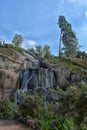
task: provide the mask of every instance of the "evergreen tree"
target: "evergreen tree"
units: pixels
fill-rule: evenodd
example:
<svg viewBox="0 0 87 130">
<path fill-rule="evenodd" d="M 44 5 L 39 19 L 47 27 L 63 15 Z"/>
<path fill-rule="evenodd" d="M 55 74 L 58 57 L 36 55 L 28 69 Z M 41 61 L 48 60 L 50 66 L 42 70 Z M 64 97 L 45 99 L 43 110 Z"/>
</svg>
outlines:
<svg viewBox="0 0 87 130">
<path fill-rule="evenodd" d="M 78 49 L 78 41 L 75 33 L 72 29 L 72 27 L 70 23 L 68 23 L 68 22 L 65 18 L 64 16 L 59 16 L 59 18 L 58 22 L 61 33 L 60 34 L 59 50 L 59 57 L 61 53 L 61 39 L 64 47 L 62 49 L 64 53 L 65 56 L 68 57 L 75 57 L 77 53 Z"/>
</svg>

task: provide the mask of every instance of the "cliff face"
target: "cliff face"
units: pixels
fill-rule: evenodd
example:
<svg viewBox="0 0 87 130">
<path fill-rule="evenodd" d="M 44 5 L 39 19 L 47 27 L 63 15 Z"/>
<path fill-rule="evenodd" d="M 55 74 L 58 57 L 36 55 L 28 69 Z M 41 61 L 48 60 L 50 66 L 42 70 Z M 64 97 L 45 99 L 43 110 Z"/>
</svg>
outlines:
<svg viewBox="0 0 87 130">
<path fill-rule="evenodd" d="M 0 69 L 0 98 L 7 97 L 11 99 L 12 99 L 12 94 L 15 88 L 17 80 L 17 76 L 16 73 L 5 69 Z"/>
<path fill-rule="evenodd" d="M 42 93 L 44 94 L 45 92 L 47 97 L 50 97 L 47 95 L 51 95 L 53 94 L 48 94 L 46 93 L 50 93 L 50 91 L 46 91 L 48 88 L 57 89 L 57 87 L 59 87 L 64 90 L 66 90 L 70 83 L 76 83 L 76 84 L 87 81 L 86 79 L 83 74 L 84 74 L 87 75 L 87 74 L 82 63 L 81 62 L 80 69 L 83 70 L 84 70 L 82 75 L 82 73 L 80 71 L 76 73 L 73 72 L 71 67 L 70 61 L 68 61 L 69 66 L 67 67 L 63 65 L 66 63 L 63 63 L 63 61 L 61 61 L 62 63 L 61 66 L 59 61 L 58 63 L 54 62 L 52 64 L 52 59 L 51 62 L 40 57 L 39 55 L 31 53 L 26 51 L 22 52 L 17 51 L 13 49 L 4 48 L 0 48 L 0 98 L 7 97 L 11 99 L 12 99 L 12 95 L 14 95 L 13 93 L 17 86 L 17 84 L 18 78 L 21 83 L 21 87 L 20 85 L 19 87 L 21 91 L 26 93 L 27 92 L 31 93 L 34 92 Z M 75 68 L 77 68 L 79 67 L 77 63 L 78 62 L 74 63 Z M 63 60 L 65 61 L 65 59 Z M 57 60 L 58 62 L 58 59 Z M 73 65 L 73 62 L 72 63 Z"/>
<path fill-rule="evenodd" d="M 7 97 L 11 99 L 12 99 L 12 94 L 16 86 L 17 78 L 17 74 L 20 69 L 22 65 L 23 61 L 25 58 L 22 54 L 16 51 L 6 48 L 0 48 L 0 98 Z"/>
</svg>

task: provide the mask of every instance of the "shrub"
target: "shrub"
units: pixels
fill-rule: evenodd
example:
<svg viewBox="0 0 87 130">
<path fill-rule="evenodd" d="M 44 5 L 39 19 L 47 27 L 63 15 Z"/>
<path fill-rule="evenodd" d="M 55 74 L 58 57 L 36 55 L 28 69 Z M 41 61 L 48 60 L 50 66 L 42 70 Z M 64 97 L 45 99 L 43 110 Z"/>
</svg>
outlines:
<svg viewBox="0 0 87 130">
<path fill-rule="evenodd" d="M 20 106 L 20 110 L 23 116 L 24 117 L 29 116 L 34 117 L 38 117 L 40 112 L 42 112 L 43 108 L 43 100 L 39 97 L 36 95 L 22 95 L 21 98 L 21 104 L 18 106 Z"/>
<path fill-rule="evenodd" d="M 10 101 L 11 100 L 5 99 L 1 100 L 0 101 L 0 119 L 14 118 L 15 118 L 18 113 L 18 107 L 15 103 Z"/>
</svg>

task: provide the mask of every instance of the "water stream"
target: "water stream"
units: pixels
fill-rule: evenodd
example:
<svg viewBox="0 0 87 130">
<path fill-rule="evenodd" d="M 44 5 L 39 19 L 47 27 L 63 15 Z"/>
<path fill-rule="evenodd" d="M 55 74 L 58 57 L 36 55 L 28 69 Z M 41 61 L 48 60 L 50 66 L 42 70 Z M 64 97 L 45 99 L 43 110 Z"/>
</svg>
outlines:
<svg viewBox="0 0 87 130">
<path fill-rule="evenodd" d="M 15 95 L 16 99 L 16 102 L 19 103 L 20 101 L 20 95 L 21 93 L 25 93 L 25 94 L 30 92 L 31 89 L 34 92 L 36 92 L 36 90 L 42 88 L 45 92 L 45 93 L 44 97 L 46 101 L 47 92 L 46 94 L 47 88 L 53 87 L 55 83 L 55 81 L 54 74 L 52 70 L 48 68 L 43 68 L 40 66 L 40 62 L 39 60 L 34 58 L 32 55 L 28 54 L 25 51 L 25 54 L 28 58 L 28 60 L 25 60 L 24 63 L 23 69 L 20 70 L 19 74 L 19 78 L 21 82 L 21 84 L 20 89 L 17 90 Z"/>
</svg>

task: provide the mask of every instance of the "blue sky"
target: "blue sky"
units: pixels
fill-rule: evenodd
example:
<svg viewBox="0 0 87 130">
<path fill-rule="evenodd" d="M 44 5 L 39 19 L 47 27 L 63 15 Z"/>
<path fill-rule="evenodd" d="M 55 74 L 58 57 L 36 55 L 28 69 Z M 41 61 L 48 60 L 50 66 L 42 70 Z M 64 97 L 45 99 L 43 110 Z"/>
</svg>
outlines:
<svg viewBox="0 0 87 130">
<path fill-rule="evenodd" d="M 59 15 L 64 15 L 66 18 L 72 25 L 73 30 L 76 32 L 79 43 L 79 45 L 80 45 L 84 46 L 80 49 L 87 52 L 87 0 L 0 0 L 0 41 L 6 40 L 4 41 L 9 42 L 11 42 L 15 33 L 23 34 L 22 35 L 24 39 L 23 46 L 25 48 L 29 48 L 34 47 L 37 45 L 43 45 L 47 44 L 51 46 L 51 50 L 53 54 L 57 55 L 58 54 L 58 50 L 59 34 L 60 31 L 58 27 L 57 22 Z"/>
</svg>

